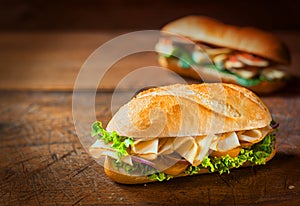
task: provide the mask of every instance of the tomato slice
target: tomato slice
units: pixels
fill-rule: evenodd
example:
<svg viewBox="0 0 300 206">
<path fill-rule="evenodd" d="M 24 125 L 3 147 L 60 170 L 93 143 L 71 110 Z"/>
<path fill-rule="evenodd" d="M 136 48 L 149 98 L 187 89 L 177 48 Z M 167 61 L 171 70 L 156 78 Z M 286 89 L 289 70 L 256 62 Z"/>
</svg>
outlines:
<svg viewBox="0 0 300 206">
<path fill-rule="evenodd" d="M 254 55 L 247 53 L 240 53 L 236 55 L 236 58 L 240 61 L 246 64 L 251 66 L 255 66 L 264 67 L 269 65 L 269 62 L 266 60 L 260 57 L 258 57 Z"/>
<path fill-rule="evenodd" d="M 230 55 L 229 60 L 229 61 L 233 62 L 237 62 L 238 60 L 236 56 L 234 55 Z"/>
<path fill-rule="evenodd" d="M 172 43 L 173 42 L 169 39 L 165 38 L 160 40 L 162 44 L 167 45 L 171 45 Z"/>
</svg>

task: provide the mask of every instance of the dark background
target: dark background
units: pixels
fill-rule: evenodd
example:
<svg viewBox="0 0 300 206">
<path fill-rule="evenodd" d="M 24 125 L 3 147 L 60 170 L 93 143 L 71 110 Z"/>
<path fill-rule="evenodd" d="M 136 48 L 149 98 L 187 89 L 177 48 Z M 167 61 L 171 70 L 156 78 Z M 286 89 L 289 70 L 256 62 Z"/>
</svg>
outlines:
<svg viewBox="0 0 300 206">
<path fill-rule="evenodd" d="M 19 31 L 46 30 L 65 30 L 121 30 L 158 29 L 163 25 L 171 20 L 190 14 L 201 14 L 216 18 L 226 23 L 244 26 L 254 26 L 268 30 L 300 30 L 300 1 L 294 1 L 288 0 L 282 1 L 267 1 L 255 0 L 249 1 L 227 0 L 165 0 L 157 1 L 127 0 L 75 0 L 71 1 L 65 0 L 53 0 L 49 1 L 37 0 L 0 0 L 0 30 L 15 30 Z"/>
</svg>

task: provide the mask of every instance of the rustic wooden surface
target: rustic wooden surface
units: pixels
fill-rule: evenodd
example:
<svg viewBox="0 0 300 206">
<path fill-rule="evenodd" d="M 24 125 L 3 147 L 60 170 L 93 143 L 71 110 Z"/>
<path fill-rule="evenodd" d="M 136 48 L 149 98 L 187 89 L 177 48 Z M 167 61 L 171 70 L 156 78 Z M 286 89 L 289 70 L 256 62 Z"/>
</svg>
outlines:
<svg viewBox="0 0 300 206">
<path fill-rule="evenodd" d="M 267 165 L 234 170 L 228 175 L 208 174 L 175 179 L 167 182 L 128 186 L 114 183 L 104 175 L 102 166 L 98 165 L 86 152 L 77 136 L 74 126 L 72 115 L 72 94 L 71 90 L 77 73 L 86 57 L 96 48 L 104 42 L 114 37 L 116 33 L 69 33 L 65 34 L 25 33 L 2 33 L 0 40 L 1 73 L 0 78 L 0 175 L 0 205 L 119 205 L 192 205 L 196 204 L 211 205 L 251 205 L 255 204 L 272 205 L 300 205 L 300 103 L 300 85 L 297 81 L 287 87 L 284 91 L 271 95 L 262 97 L 274 117 L 280 124 L 280 129 L 278 135 L 278 153 Z M 142 66 L 156 62 L 151 54 L 142 54 L 142 56 L 133 56 L 128 60 L 115 66 L 115 71 L 102 86 L 106 88 L 105 92 L 98 92 L 96 98 L 96 116 L 106 124 L 111 117 L 111 104 L 112 92 L 118 80 L 113 78 L 130 70 L 130 62 L 135 66 Z M 300 59 L 299 33 L 283 33 L 279 33 L 290 46 L 293 58 L 292 73 L 300 75 L 297 69 Z M 113 95 L 124 102 L 130 97 L 128 89 Z M 79 94 L 85 96 L 87 91 Z"/>
<path fill-rule="evenodd" d="M 64 33 L 58 32 L 42 32 L 0 33 L 0 89 L 31 90 L 45 90 L 72 91 L 77 75 L 85 61 L 92 53 L 96 49 L 106 42 L 115 38 L 122 34 L 126 34 L 126 31 L 114 31 L 112 32 L 79 32 L 75 33 L 69 32 Z M 123 78 L 132 71 L 138 68 L 149 66 L 158 66 L 156 59 L 156 54 L 152 52 L 144 52 L 128 56 L 122 59 L 112 66 L 101 83 L 100 87 L 106 90 L 110 90 L 116 87 L 122 78 Z M 300 32 L 276 32 L 275 34 L 284 40 L 292 52 L 292 64 L 288 67 L 288 71 L 293 74 L 300 76 L 298 65 L 300 65 L 300 42 L 299 40 Z M 127 84 L 122 86 L 126 89 L 134 88 L 136 86 L 131 84 Z M 149 77 L 141 75 L 140 82 L 145 81 Z M 81 86 L 85 89 L 90 88 L 89 82 Z M 103 66 L 99 63 L 99 70 Z"/>
</svg>

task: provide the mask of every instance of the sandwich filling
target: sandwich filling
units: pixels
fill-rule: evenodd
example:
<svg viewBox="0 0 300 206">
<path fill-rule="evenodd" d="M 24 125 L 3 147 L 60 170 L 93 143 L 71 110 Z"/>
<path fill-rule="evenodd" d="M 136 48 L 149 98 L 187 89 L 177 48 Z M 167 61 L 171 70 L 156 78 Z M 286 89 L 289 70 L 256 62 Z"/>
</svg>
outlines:
<svg viewBox="0 0 300 206">
<path fill-rule="evenodd" d="M 184 69 L 198 68 L 204 67 L 214 69 L 220 72 L 235 76 L 239 84 L 243 86 L 253 86 L 258 84 L 262 81 L 278 81 L 286 79 L 288 76 L 284 71 L 280 70 L 278 64 L 270 60 L 260 57 L 256 55 L 228 48 L 219 47 L 201 42 L 197 42 L 197 46 L 193 43 L 182 40 L 178 38 L 166 37 L 162 37 L 156 46 L 156 51 L 166 58 L 176 58 L 178 61 L 178 66 Z"/>
<path fill-rule="evenodd" d="M 132 137 L 119 136 L 116 132 L 109 132 L 103 129 L 101 122 L 95 122 L 92 126 L 92 136 L 97 136 L 97 140 L 88 150 L 94 158 L 98 159 L 104 156 L 107 157 L 111 164 L 115 167 L 116 171 L 124 172 L 130 175 L 143 176 L 147 176 L 151 180 L 157 180 L 161 181 L 182 174 L 187 174 L 191 175 L 199 173 L 202 168 L 207 168 L 209 172 L 229 173 L 229 169 L 234 168 L 238 168 L 247 162 L 253 165 L 265 164 L 265 159 L 269 157 L 274 148 L 275 137 L 274 128 L 279 126 L 273 122 L 266 127 L 250 130 L 230 132 L 221 134 L 198 136 L 176 137 L 167 137 L 151 139 L 150 140 L 136 139 Z"/>
</svg>

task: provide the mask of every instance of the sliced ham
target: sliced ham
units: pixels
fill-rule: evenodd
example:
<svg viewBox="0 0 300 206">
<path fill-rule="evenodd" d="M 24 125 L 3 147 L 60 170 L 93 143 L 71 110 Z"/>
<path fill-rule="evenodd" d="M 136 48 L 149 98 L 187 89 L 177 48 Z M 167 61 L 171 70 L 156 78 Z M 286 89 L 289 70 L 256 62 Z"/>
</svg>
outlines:
<svg viewBox="0 0 300 206">
<path fill-rule="evenodd" d="M 103 156 L 108 156 L 114 159 L 118 159 L 118 157 L 116 153 L 111 147 L 112 144 L 111 143 L 105 144 L 106 143 L 102 140 L 97 139 L 95 143 L 89 148 L 89 152 L 95 159 L 99 159 Z M 122 159 L 123 162 L 128 164 L 131 165 L 133 164 L 130 156 L 123 156 Z"/>
<path fill-rule="evenodd" d="M 195 137 L 195 140 L 197 144 L 198 148 L 198 152 L 192 164 L 194 166 L 198 166 L 208 154 L 210 147 L 211 144 L 213 139 L 214 139 L 215 135 L 210 135 L 206 136 L 203 136 Z"/>
<path fill-rule="evenodd" d="M 132 152 L 133 154 L 137 154 L 140 156 L 142 156 L 147 159 L 154 159 L 157 157 L 158 151 L 158 145 L 159 139 L 155 139 L 147 141 L 142 141 L 138 140 L 134 142 L 134 147 L 132 148 Z"/>
<path fill-rule="evenodd" d="M 193 162 L 197 153 L 198 148 L 196 143 L 194 137 L 179 137 L 175 139 L 173 143 L 173 147 L 176 152 L 181 155 L 181 156 L 192 164 L 193 164 Z"/>
<path fill-rule="evenodd" d="M 267 125 L 269 126 L 267 126 L 263 128 L 251 130 L 248 130 L 241 132 L 238 133 L 238 139 L 241 141 L 253 143 L 256 143 L 260 141 L 269 133 L 273 130 L 271 126 Z"/>
<path fill-rule="evenodd" d="M 173 145 L 173 140 L 174 142 L 175 138 L 161 138 L 160 140 L 159 138 L 158 154 L 161 155 L 165 155 L 170 154 L 174 152 Z"/>
<path fill-rule="evenodd" d="M 216 150 L 219 151 L 227 151 L 237 147 L 240 146 L 239 140 L 237 134 L 234 132 L 230 132 L 232 133 L 226 133 L 221 135 L 219 140 L 217 146 Z"/>
<path fill-rule="evenodd" d="M 271 126 L 266 126 L 266 127 L 257 129 L 212 135 L 192 137 L 193 136 L 179 137 L 159 138 L 148 140 L 135 140 L 134 145 L 129 152 L 130 156 L 123 156 L 122 161 L 128 164 L 132 165 L 132 160 L 130 155 L 134 155 L 145 159 L 154 163 L 160 164 L 158 169 L 164 170 L 172 166 L 182 158 L 184 159 L 194 166 L 198 166 L 210 152 L 217 152 L 224 154 L 228 151 L 238 148 L 246 144 L 252 145 L 260 141 L 269 133 L 273 130 Z M 111 147 L 112 143 L 105 144 L 103 140 L 97 140 L 90 148 L 90 153 L 94 158 L 98 159 L 102 156 L 108 156 L 118 160 L 117 154 Z M 171 156 L 176 154 L 176 158 Z"/>
</svg>

